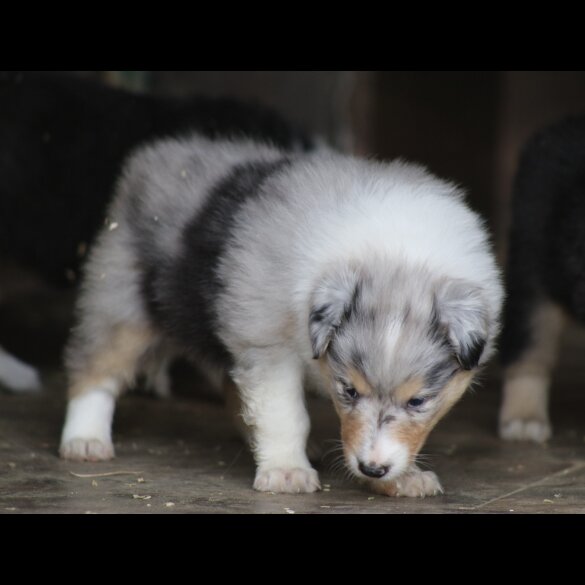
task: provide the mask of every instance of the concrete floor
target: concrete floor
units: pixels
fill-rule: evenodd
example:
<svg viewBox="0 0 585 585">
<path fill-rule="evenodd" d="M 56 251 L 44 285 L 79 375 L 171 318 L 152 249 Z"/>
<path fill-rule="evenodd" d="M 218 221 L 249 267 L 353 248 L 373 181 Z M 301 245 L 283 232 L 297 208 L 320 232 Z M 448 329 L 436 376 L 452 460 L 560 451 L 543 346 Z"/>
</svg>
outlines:
<svg viewBox="0 0 585 585">
<path fill-rule="evenodd" d="M 578 395 L 585 372 L 582 357 L 585 346 L 585 333 L 573 329 L 566 337 L 552 399 L 554 437 L 547 446 L 500 443 L 495 434 L 498 402 L 498 374 L 495 368 L 487 372 L 484 386 L 467 395 L 439 425 L 422 451 L 428 455 L 428 466 L 438 473 L 446 492 L 442 496 L 424 499 L 388 498 L 372 494 L 357 483 L 332 470 L 336 456 L 328 454 L 316 463 L 325 491 L 308 495 L 263 494 L 252 491 L 253 460 L 238 438 L 219 398 L 190 385 L 184 372 L 179 377 L 179 396 L 165 402 L 136 394 L 125 396 L 119 404 L 114 428 L 117 457 L 112 463 L 85 464 L 62 461 L 57 456 L 58 441 L 64 412 L 64 381 L 57 364 L 63 332 L 57 334 L 32 336 L 20 343 L 30 358 L 42 363 L 46 390 L 40 395 L 18 396 L 0 393 L 0 513 L 165 513 L 268 513 L 285 514 L 326 513 L 585 513 L 585 398 Z M 310 399 L 315 439 L 325 452 L 333 447 L 337 434 L 336 417 L 328 401 Z M 22 338 L 22 315 L 7 309 L 0 317 L 1 330 L 7 335 L 19 325 Z M 29 310 L 29 332 L 39 327 L 44 331 L 49 326 Z"/>
</svg>

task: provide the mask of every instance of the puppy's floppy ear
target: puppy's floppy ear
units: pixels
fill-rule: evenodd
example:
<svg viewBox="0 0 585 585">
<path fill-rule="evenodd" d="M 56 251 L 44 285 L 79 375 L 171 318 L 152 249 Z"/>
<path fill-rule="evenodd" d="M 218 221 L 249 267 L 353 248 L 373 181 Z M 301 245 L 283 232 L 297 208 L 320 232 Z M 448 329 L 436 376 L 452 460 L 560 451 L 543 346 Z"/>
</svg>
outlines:
<svg viewBox="0 0 585 585">
<path fill-rule="evenodd" d="M 439 287 L 435 297 L 435 320 L 439 324 L 438 328 L 447 338 L 455 353 L 457 359 L 464 370 L 470 370 L 478 366 L 482 354 L 485 347 L 488 334 L 488 322 L 485 299 L 481 289 L 471 283 L 461 280 L 447 280 Z"/>
<path fill-rule="evenodd" d="M 309 319 L 309 331 L 314 360 L 324 355 L 335 332 L 343 322 L 349 318 L 354 310 L 359 293 L 360 283 L 359 277 L 356 271 L 350 269 L 346 269 L 328 275 L 320 281 L 313 294 Z"/>
</svg>

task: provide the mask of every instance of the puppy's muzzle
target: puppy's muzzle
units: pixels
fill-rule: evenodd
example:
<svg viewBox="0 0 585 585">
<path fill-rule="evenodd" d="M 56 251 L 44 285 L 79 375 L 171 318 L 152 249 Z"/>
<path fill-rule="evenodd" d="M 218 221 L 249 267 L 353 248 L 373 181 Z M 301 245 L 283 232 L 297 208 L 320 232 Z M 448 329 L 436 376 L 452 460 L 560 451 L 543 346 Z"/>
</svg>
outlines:
<svg viewBox="0 0 585 585">
<path fill-rule="evenodd" d="M 365 475 L 369 477 L 378 479 L 381 478 L 389 472 L 390 466 L 377 465 L 373 464 L 367 465 L 360 461 L 358 466 L 360 471 Z"/>
</svg>

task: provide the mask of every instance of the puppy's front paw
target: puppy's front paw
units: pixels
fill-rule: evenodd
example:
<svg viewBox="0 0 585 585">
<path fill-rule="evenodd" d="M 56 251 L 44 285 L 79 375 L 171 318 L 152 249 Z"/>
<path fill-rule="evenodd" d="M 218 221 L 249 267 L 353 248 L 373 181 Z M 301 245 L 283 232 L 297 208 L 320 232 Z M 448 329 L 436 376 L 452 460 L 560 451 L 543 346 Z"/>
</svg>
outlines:
<svg viewBox="0 0 585 585">
<path fill-rule="evenodd" d="M 110 460 L 114 457 L 114 448 L 111 441 L 96 439 L 74 438 L 65 441 L 61 444 L 60 451 L 60 456 L 65 459 L 77 461 L 90 461 L 92 462 Z"/>
<path fill-rule="evenodd" d="M 431 471 L 423 471 L 417 469 L 407 472 L 395 480 L 387 482 L 379 481 L 379 480 L 370 482 L 372 489 L 378 493 L 389 496 L 421 497 L 434 496 L 443 493 L 443 489 L 436 474 Z"/>
<path fill-rule="evenodd" d="M 512 441 L 532 441 L 538 443 L 543 443 L 550 439 L 552 432 L 551 426 L 549 422 L 545 420 L 529 419 L 523 419 L 518 418 L 500 422 L 499 431 L 500 437 L 505 440 Z"/>
<path fill-rule="evenodd" d="M 311 468 L 272 468 L 274 469 L 257 470 L 253 488 L 259 491 L 285 493 L 310 493 L 321 489 L 317 472 Z"/>
</svg>

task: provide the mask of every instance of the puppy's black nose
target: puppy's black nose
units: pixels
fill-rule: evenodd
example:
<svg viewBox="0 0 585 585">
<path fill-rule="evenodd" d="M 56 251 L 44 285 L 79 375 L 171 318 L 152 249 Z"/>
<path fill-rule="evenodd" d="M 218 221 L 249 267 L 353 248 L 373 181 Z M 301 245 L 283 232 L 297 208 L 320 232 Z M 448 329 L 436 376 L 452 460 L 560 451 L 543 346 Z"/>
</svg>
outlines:
<svg viewBox="0 0 585 585">
<path fill-rule="evenodd" d="M 376 478 L 380 478 L 384 476 L 389 471 L 389 466 L 366 465 L 360 461 L 359 466 L 360 471 L 365 475 L 369 477 Z"/>
</svg>

